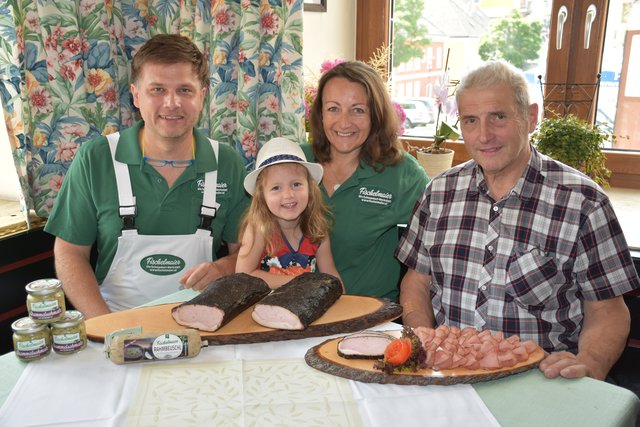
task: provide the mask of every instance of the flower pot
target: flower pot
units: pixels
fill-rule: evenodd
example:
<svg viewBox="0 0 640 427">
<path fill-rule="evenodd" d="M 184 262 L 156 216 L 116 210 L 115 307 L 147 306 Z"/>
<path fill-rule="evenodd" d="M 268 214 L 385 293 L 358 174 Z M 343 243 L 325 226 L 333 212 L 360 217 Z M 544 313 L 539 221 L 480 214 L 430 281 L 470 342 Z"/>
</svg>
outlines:
<svg viewBox="0 0 640 427">
<path fill-rule="evenodd" d="M 429 178 L 432 178 L 444 171 L 452 166 L 454 154 L 454 150 L 449 149 L 444 153 L 440 153 L 436 154 L 432 153 L 427 153 L 419 151 L 416 152 L 418 162 L 423 167 Z"/>
</svg>

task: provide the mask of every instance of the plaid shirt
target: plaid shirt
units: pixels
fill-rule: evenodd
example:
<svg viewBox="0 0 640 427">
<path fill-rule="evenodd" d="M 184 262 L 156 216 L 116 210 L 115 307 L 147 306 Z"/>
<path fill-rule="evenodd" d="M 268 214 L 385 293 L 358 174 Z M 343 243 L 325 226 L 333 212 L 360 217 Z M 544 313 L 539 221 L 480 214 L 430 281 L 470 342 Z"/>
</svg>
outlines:
<svg viewBox="0 0 640 427">
<path fill-rule="evenodd" d="M 548 351 L 576 351 L 583 318 L 583 300 L 599 300 L 611 298 L 640 287 L 639 281 L 621 228 L 608 198 L 598 186 L 582 174 L 537 152 L 532 146 L 533 152 L 523 175 L 510 193 L 497 202 L 491 198 L 481 170 L 475 161 L 465 163 L 432 180 L 416 207 L 407 230 L 396 251 L 397 258 L 410 268 L 432 276 L 431 295 L 437 323 L 502 331 L 507 335 L 519 334 L 522 339 L 532 339 Z"/>
</svg>

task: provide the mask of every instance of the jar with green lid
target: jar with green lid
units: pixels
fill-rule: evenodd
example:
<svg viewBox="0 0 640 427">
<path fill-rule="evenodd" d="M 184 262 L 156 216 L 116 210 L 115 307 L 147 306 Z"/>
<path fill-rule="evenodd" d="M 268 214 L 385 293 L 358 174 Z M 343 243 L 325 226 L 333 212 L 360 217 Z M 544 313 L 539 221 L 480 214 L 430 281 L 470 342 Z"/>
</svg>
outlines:
<svg viewBox="0 0 640 427">
<path fill-rule="evenodd" d="M 51 350 L 51 340 L 49 327 L 45 324 L 38 324 L 28 317 L 24 317 L 15 321 L 12 325 L 13 335 L 13 341 L 15 354 L 21 361 L 28 362 L 41 359 L 49 354 Z"/>
<path fill-rule="evenodd" d="M 63 315 L 65 311 L 65 300 L 62 288 L 62 282 L 56 279 L 41 279 L 32 282 L 26 285 L 27 297 L 27 309 L 32 320 L 37 323 L 52 323 L 58 321 Z"/>
<path fill-rule="evenodd" d="M 73 354 L 86 348 L 87 342 L 87 337 L 83 314 L 80 311 L 70 310 L 65 312 L 61 319 L 51 325 L 52 346 L 54 351 L 59 354 L 64 355 Z"/>
</svg>

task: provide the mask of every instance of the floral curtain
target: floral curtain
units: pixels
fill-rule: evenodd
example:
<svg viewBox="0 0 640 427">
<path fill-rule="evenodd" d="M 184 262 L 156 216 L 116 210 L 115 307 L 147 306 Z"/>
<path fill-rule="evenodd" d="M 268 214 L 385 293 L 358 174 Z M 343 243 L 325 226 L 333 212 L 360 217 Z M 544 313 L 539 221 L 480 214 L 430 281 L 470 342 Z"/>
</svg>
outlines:
<svg viewBox="0 0 640 427">
<path fill-rule="evenodd" d="M 302 64 L 302 0 L 77 0 L 4 0 L 0 6 L 0 96 L 16 167 L 24 195 L 23 212 L 33 208 L 38 216 L 48 217 L 65 174 L 79 146 L 93 137 L 110 133 L 131 125 L 136 117 L 129 91 L 129 64 L 136 51 L 149 37 L 159 33 L 179 33 L 189 37 L 208 55 L 211 66 L 211 85 L 199 126 L 211 137 L 236 148 L 245 159 L 248 169 L 254 164 L 257 149 L 273 136 L 286 136 L 299 142 L 305 139 Z"/>
</svg>

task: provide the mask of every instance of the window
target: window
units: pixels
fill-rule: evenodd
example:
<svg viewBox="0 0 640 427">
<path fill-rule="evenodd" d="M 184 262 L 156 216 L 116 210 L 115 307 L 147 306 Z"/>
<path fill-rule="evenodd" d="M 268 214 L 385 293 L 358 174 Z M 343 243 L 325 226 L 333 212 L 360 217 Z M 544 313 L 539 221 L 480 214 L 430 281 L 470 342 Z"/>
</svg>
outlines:
<svg viewBox="0 0 640 427">
<path fill-rule="evenodd" d="M 615 134 L 623 137 L 617 139 L 614 149 L 640 149 L 640 127 L 636 118 L 640 115 L 640 84 L 637 78 L 640 74 L 640 0 L 628 1 L 610 1 L 609 6 L 602 60 L 600 87 L 596 115 L 596 122 L 613 130 Z"/>
<path fill-rule="evenodd" d="M 633 132 L 620 130 L 622 113 L 630 117 L 638 117 L 640 113 L 640 85 L 628 76 L 637 75 L 640 61 L 640 26 L 638 22 L 640 0 L 593 0 L 589 2 L 570 2 L 576 9 L 568 11 L 560 37 L 565 48 L 548 50 L 550 39 L 554 47 L 558 32 L 558 13 L 561 6 L 559 0 L 548 0 L 531 2 L 487 0 L 474 1 L 454 0 L 447 2 L 438 2 L 433 6 L 434 0 L 424 0 L 430 13 L 442 9 L 445 4 L 464 6 L 463 11 L 473 8 L 484 9 L 484 14 L 495 20 L 492 16 L 503 16 L 515 5 L 529 16 L 542 17 L 544 41 L 540 57 L 546 57 L 527 70 L 530 81 L 535 86 L 538 74 L 542 75 L 544 83 L 579 84 L 593 82 L 596 74 L 601 73 L 601 92 L 595 97 L 599 104 L 590 110 L 590 118 L 601 123 L 607 121 L 617 135 L 629 134 L 629 139 L 622 138 L 628 145 L 607 151 L 607 167 L 613 171 L 610 182 L 612 186 L 640 188 L 640 170 L 635 166 L 640 159 L 640 124 L 637 119 L 627 120 L 627 127 L 637 126 Z M 356 59 L 367 60 L 378 47 L 389 42 L 392 11 L 391 0 L 357 0 L 357 18 Z M 444 64 L 439 64 L 446 56 L 446 42 L 451 49 L 450 68 L 456 66 L 457 51 L 463 49 L 460 44 L 453 45 L 454 40 L 443 39 L 430 34 L 433 61 L 425 51 L 425 63 L 432 63 L 431 70 L 425 65 L 427 73 L 442 71 Z M 452 27 L 460 22 L 457 14 L 448 20 L 439 22 L 432 27 L 443 33 L 442 27 Z M 584 49 L 585 22 L 591 22 L 588 48 Z M 406 85 L 410 79 L 402 73 L 396 72 L 393 78 Z M 432 98 L 429 84 L 425 82 L 420 93 Z M 456 159 L 464 161 L 465 149 L 456 149 Z M 593 3 L 596 9 L 595 14 L 591 13 L 592 18 L 586 19 L 588 8 Z M 413 143 L 423 138 L 411 134 L 408 138 Z M 542 97 L 539 86 L 531 95 Z M 464 52 L 463 57 L 472 56 L 473 52 Z M 489 10 L 487 4 L 496 6 Z M 385 23 L 381 14 L 387 17 Z"/>
</svg>

